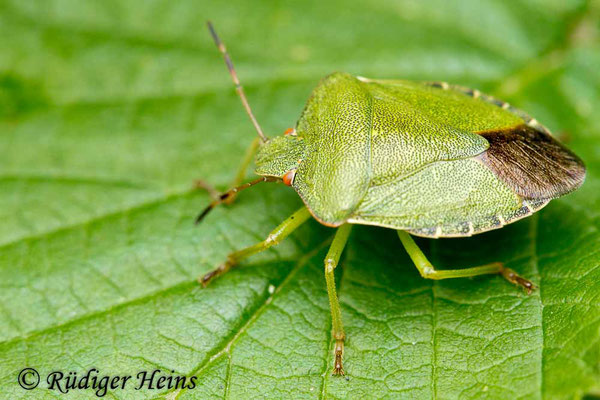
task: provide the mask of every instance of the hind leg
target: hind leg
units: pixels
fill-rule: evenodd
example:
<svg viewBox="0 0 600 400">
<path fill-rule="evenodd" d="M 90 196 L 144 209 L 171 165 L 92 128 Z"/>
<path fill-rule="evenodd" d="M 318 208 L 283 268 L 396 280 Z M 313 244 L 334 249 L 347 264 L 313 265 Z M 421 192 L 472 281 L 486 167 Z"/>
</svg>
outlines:
<svg viewBox="0 0 600 400">
<path fill-rule="evenodd" d="M 532 282 L 521 277 L 514 271 L 504 266 L 503 263 L 498 262 L 470 268 L 445 270 L 436 270 L 423 253 L 408 233 L 404 231 L 397 231 L 400 239 L 410 257 L 419 271 L 424 278 L 437 280 L 442 279 L 477 276 L 488 274 L 499 274 L 512 283 L 522 287 L 530 294 L 535 288 Z"/>
</svg>

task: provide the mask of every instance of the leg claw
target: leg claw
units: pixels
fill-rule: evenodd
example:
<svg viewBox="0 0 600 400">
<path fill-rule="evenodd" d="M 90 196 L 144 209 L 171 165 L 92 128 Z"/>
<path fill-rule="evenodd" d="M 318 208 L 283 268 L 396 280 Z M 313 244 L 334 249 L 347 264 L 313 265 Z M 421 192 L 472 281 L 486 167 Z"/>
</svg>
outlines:
<svg viewBox="0 0 600 400">
<path fill-rule="evenodd" d="M 335 350 L 335 354 L 334 367 L 332 375 L 334 376 L 338 375 L 339 376 L 344 376 L 344 372 L 342 364 L 343 348 L 343 340 L 345 339 L 337 339 L 336 341 Z"/>
<path fill-rule="evenodd" d="M 234 265 L 235 265 L 234 261 L 230 258 L 228 258 L 227 261 L 220 265 L 215 269 L 198 278 L 198 281 L 205 289 L 211 281 L 215 278 L 227 272 Z"/>
<path fill-rule="evenodd" d="M 213 270 L 198 278 L 198 281 L 205 289 L 212 279 L 219 275 L 219 271 L 221 267 L 216 268 L 218 269 Z"/>
<path fill-rule="evenodd" d="M 503 267 L 501 272 L 502 276 L 510 282 L 514 284 L 522 287 L 526 290 L 527 294 L 531 294 L 537 287 L 530 281 L 519 276 L 516 272 L 509 268 Z"/>
<path fill-rule="evenodd" d="M 334 369 L 332 375 L 335 376 L 337 375 L 342 376 L 345 374 L 342 365 L 342 360 L 341 355 L 337 355 L 337 353 L 335 359 L 335 364 Z"/>
</svg>

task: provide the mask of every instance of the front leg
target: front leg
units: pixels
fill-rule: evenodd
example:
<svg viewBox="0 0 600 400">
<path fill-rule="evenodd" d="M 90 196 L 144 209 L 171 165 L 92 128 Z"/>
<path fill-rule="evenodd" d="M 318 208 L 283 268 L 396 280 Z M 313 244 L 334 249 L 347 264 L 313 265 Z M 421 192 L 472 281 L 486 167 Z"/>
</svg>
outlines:
<svg viewBox="0 0 600 400">
<path fill-rule="evenodd" d="M 302 207 L 283 222 L 268 235 L 266 239 L 256 244 L 234 252 L 228 255 L 226 261 L 218 267 L 199 278 L 198 281 L 205 287 L 215 278 L 222 275 L 228 271 L 242 260 L 254 254 L 261 252 L 278 243 L 298 228 L 302 224 L 309 219 L 311 215 L 306 207 Z"/>
<path fill-rule="evenodd" d="M 256 137 L 247 149 L 243 158 L 240 164 L 232 185 L 232 187 L 236 187 L 242 184 L 245 178 L 248 168 L 252 162 L 253 158 L 257 151 L 260 146 L 260 138 Z M 236 197 L 236 193 L 228 198 L 225 202 L 227 204 L 232 204 Z"/>
<path fill-rule="evenodd" d="M 248 169 L 260 145 L 260 138 L 256 137 L 247 149 L 243 158 L 239 166 L 231 187 L 237 187 L 241 185 L 245 178 Z M 194 187 L 198 189 L 202 189 L 208 192 L 212 199 L 217 200 L 220 194 L 211 184 L 203 180 L 199 179 L 194 182 Z M 236 192 L 223 201 L 226 204 L 232 204 L 237 196 Z"/>
</svg>

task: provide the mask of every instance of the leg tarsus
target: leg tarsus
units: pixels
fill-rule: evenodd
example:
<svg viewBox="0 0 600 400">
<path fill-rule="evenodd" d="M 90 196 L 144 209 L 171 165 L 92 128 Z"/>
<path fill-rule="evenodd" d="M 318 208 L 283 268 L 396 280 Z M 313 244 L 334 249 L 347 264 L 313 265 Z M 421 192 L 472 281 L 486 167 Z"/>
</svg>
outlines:
<svg viewBox="0 0 600 400">
<path fill-rule="evenodd" d="M 210 271 L 202 276 L 198 278 L 198 281 L 205 289 L 211 281 L 216 278 L 224 274 L 230 270 L 230 269 L 236 265 L 234 260 L 229 255 L 226 261 L 220 265 L 215 269 Z"/>
<path fill-rule="evenodd" d="M 527 294 L 531 294 L 537 287 L 530 281 L 518 275 L 515 271 L 511 269 L 506 267 L 502 263 L 502 268 L 500 274 L 507 280 L 512 283 L 525 289 Z"/>
<path fill-rule="evenodd" d="M 343 360 L 344 345 L 345 335 L 342 334 L 341 337 L 336 338 L 334 353 L 335 358 L 334 361 L 334 367 L 332 375 L 339 375 L 343 376 L 345 374 L 343 369 L 342 358 Z"/>
</svg>

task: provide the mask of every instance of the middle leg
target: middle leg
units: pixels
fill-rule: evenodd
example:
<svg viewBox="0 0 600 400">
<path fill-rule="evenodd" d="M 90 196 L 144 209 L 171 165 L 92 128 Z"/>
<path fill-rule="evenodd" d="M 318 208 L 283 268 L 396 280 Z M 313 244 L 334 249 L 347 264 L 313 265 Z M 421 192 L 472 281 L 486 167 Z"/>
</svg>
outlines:
<svg viewBox="0 0 600 400">
<path fill-rule="evenodd" d="M 345 335 L 341 318 L 341 310 L 336 290 L 334 271 L 338 263 L 352 228 L 352 224 L 344 224 L 339 227 L 336 233 L 332 243 L 325 259 L 325 275 L 332 319 L 332 335 L 335 340 L 334 361 L 334 366 L 333 375 L 344 375 L 342 363 Z"/>
</svg>

